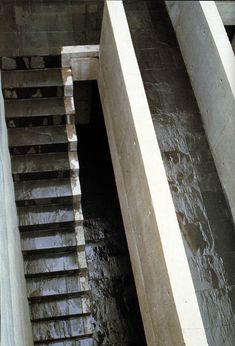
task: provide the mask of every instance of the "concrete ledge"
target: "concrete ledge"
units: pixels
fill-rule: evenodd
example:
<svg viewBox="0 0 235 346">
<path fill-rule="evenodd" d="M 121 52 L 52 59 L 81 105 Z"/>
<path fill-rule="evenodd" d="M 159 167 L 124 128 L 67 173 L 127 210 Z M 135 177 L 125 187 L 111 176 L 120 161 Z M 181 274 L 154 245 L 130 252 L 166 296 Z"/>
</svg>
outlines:
<svg viewBox="0 0 235 346">
<path fill-rule="evenodd" d="M 235 186 L 234 182 L 235 160 L 235 117 L 235 60 L 233 51 L 214 1 L 166 1 L 166 5 L 177 36 L 181 51 L 187 68 L 202 117 L 207 136 L 222 185 L 228 200 L 234 221 L 235 221 Z"/>
<path fill-rule="evenodd" d="M 197 346 L 208 345 L 198 305 L 177 219 L 153 125 L 143 85 L 130 36 L 122 1 L 107 1 L 105 5 L 100 46 L 100 59 L 98 83 L 115 175 L 134 276 L 148 345 L 191 345 Z"/>
<path fill-rule="evenodd" d="M 65 67 L 71 67 L 72 69 L 73 80 L 76 81 L 97 80 L 98 78 L 97 74 L 98 68 L 99 49 L 99 45 L 91 45 L 89 46 L 73 46 L 63 47 L 61 52 L 62 56 L 62 65 L 65 69 Z"/>
</svg>

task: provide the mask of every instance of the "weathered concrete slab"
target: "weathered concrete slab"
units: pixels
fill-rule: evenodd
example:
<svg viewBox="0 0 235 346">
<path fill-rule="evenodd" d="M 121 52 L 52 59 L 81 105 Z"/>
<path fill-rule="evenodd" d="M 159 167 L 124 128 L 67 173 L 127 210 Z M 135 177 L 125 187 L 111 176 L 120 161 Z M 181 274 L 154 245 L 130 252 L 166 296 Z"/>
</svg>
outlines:
<svg viewBox="0 0 235 346">
<path fill-rule="evenodd" d="M 167 8 L 178 39 L 181 50 L 191 81 L 201 114 L 205 129 L 220 179 L 229 203 L 234 221 L 235 219 L 235 192 L 234 175 L 235 163 L 234 159 L 235 147 L 235 142 L 231 140 L 235 135 L 235 63 L 234 54 L 215 3 L 211 1 L 199 1 L 195 2 L 187 1 L 182 2 L 176 1 L 166 1 Z"/>
</svg>

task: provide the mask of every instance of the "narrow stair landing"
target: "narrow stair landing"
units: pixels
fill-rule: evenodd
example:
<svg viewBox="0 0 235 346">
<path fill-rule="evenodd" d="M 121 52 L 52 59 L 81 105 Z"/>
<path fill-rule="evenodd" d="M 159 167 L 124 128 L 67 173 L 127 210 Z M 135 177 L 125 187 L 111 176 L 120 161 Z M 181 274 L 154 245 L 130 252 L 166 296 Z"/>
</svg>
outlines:
<svg viewBox="0 0 235 346">
<path fill-rule="evenodd" d="M 79 167 L 77 155 L 77 138 L 74 118 L 75 114 L 73 98 L 73 83 L 70 69 L 61 68 L 59 56 L 2 58 L 2 87 L 5 100 L 6 120 L 8 128 L 9 147 L 11 158 L 17 208 L 28 297 L 35 345 L 48 346 L 91 346 L 93 342 L 92 337 L 93 327 L 90 306 L 90 296 L 81 205 L 81 194 L 79 178 Z"/>
</svg>

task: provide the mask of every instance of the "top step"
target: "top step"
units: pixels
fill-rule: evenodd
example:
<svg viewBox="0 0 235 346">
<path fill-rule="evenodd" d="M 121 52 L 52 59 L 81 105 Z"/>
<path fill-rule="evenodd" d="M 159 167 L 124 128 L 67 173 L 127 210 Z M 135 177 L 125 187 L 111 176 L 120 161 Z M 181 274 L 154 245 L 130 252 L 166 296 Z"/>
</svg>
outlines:
<svg viewBox="0 0 235 346">
<path fill-rule="evenodd" d="M 56 68 L 62 67 L 61 66 L 61 56 L 59 55 L 46 55 L 44 56 L 33 56 L 11 57 L 2 57 L 1 62 L 1 70 L 18 70 L 35 69 Z"/>
</svg>

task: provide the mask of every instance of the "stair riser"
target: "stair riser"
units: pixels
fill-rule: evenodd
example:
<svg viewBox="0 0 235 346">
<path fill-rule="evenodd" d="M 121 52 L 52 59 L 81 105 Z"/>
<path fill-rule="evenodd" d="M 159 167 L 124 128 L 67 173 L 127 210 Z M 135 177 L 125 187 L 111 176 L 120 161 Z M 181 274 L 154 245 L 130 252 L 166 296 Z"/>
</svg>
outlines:
<svg viewBox="0 0 235 346">
<path fill-rule="evenodd" d="M 71 173 L 71 171 L 69 170 L 64 170 L 66 171 L 61 171 L 43 172 L 24 173 L 17 173 L 13 174 L 13 179 L 15 182 L 29 180 L 48 179 L 65 178 L 70 177 Z M 79 171 L 77 171 L 73 173 L 75 174 L 79 174 Z"/>
<path fill-rule="evenodd" d="M 38 126 L 49 126 L 64 125 L 68 123 L 71 124 L 75 124 L 75 115 L 56 115 L 52 116 L 42 116 L 27 118 L 28 117 L 16 118 L 8 118 L 6 119 L 6 123 L 8 128 L 17 128 L 21 127 L 21 128 L 25 127 Z"/>
<path fill-rule="evenodd" d="M 20 207 L 25 206 L 35 206 L 50 205 L 50 204 L 57 205 L 55 204 L 60 205 L 64 204 L 72 207 L 74 206 L 74 200 L 73 196 L 67 196 L 65 197 L 46 198 L 37 199 L 33 199 L 27 200 L 16 201 L 16 205 Z M 76 204 L 76 207 L 80 208 L 80 204 L 78 201 Z"/>
<path fill-rule="evenodd" d="M 21 155 L 34 154 L 53 153 L 58 152 L 75 151 L 75 146 L 74 142 L 72 143 L 60 143 L 41 145 L 24 146 L 10 147 L 10 154 L 13 155 Z"/>
<path fill-rule="evenodd" d="M 1 69 L 4 70 L 18 70 L 37 69 L 52 68 L 61 67 L 61 58 L 60 54 L 55 56 L 48 56 L 26 57 L 2 57 Z"/>
<path fill-rule="evenodd" d="M 7 88 L 3 89 L 3 94 L 5 99 L 20 99 L 39 98 L 60 97 L 64 96 L 64 89 L 61 85 L 61 87 L 57 86 L 53 87 L 39 87 L 11 88 Z M 66 95 L 69 96 L 73 96 L 71 95 Z"/>
<path fill-rule="evenodd" d="M 94 340 L 91 338 L 78 339 L 76 338 L 67 338 L 63 340 L 65 341 L 43 342 L 44 343 L 39 342 L 36 342 L 35 345 L 46 346 L 94 346 Z"/>
<path fill-rule="evenodd" d="M 41 231 L 54 230 L 58 230 L 70 228 L 75 227 L 78 223 L 74 221 L 65 221 L 63 222 L 57 222 L 41 224 L 28 225 L 24 226 L 20 225 L 19 228 L 20 232 L 27 232 L 40 230 Z M 80 221 L 79 224 L 82 224 L 82 221 Z"/>
</svg>

